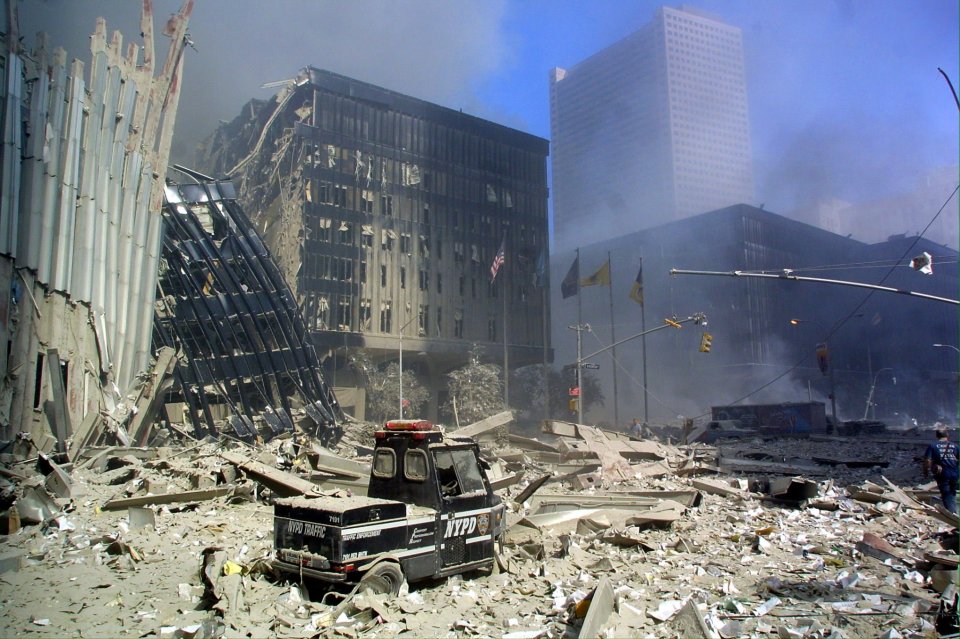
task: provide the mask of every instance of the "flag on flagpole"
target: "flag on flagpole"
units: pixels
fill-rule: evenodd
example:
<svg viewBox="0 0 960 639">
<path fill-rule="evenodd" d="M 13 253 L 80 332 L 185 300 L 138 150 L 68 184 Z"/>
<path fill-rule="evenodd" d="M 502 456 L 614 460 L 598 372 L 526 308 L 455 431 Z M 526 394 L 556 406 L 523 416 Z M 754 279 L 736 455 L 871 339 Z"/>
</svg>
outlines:
<svg viewBox="0 0 960 639">
<path fill-rule="evenodd" d="M 495 280 L 499 269 L 505 261 L 505 236 L 504 236 L 499 249 L 494 259 L 490 268 L 491 276 L 491 285 Z"/>
<path fill-rule="evenodd" d="M 579 256 L 576 257 L 568 272 L 561 283 L 561 288 L 562 298 L 565 299 L 577 294 L 579 289 Z"/>
<path fill-rule="evenodd" d="M 609 259 L 593 274 L 579 281 L 580 287 L 584 287 L 596 285 L 610 285 L 610 263 Z"/>
<path fill-rule="evenodd" d="M 537 258 L 534 276 L 534 286 L 540 288 L 544 288 L 546 284 L 546 254 L 545 249 L 541 249 Z"/>
<path fill-rule="evenodd" d="M 642 270 L 642 263 L 641 265 L 631 289 L 629 297 L 642 306 L 644 305 L 643 293 Z"/>
</svg>

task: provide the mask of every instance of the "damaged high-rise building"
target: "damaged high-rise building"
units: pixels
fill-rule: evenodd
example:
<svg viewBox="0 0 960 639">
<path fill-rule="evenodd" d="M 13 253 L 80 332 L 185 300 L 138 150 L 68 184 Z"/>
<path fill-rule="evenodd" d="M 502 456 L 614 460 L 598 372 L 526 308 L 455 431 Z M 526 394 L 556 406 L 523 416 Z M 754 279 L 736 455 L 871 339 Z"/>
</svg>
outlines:
<svg viewBox="0 0 960 639">
<path fill-rule="evenodd" d="M 546 140 L 459 112 L 327 71 L 307 67 L 272 100 L 250 102 L 239 117 L 217 130 L 201 150 L 197 168 L 208 174 L 233 179 L 241 203 L 276 258 L 301 307 L 311 335 L 335 387 L 354 385 L 344 364 L 360 348 L 379 363 L 399 359 L 402 345 L 404 366 L 416 370 L 431 391 L 428 414 L 434 417 L 445 402 L 443 375 L 465 363 L 472 344 L 480 344 L 489 359 L 512 368 L 549 360 L 547 294 L 542 285 L 548 256 Z M 491 264 L 502 246 L 506 263 L 491 284 Z M 348 393 L 337 391 L 344 408 L 349 409 Z"/>
</svg>

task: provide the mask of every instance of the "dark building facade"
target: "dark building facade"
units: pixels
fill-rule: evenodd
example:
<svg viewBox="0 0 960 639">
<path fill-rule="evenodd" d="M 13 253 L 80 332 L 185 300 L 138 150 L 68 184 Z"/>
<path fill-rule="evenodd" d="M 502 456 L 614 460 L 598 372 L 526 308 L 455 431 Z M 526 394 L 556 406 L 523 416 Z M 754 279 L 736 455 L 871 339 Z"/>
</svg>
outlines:
<svg viewBox="0 0 960 639">
<path fill-rule="evenodd" d="M 240 117 L 220 128 L 201 150 L 199 168 L 216 176 L 231 176 L 238 188 L 241 202 L 277 258 L 294 291 L 314 341 L 330 370 L 327 376 L 336 387 L 351 385 L 343 364 L 351 350 L 364 349 L 378 362 L 398 359 L 402 332 L 405 366 L 415 368 L 433 392 L 430 414 L 442 403 L 443 374 L 464 364 L 471 345 L 480 344 L 493 362 L 507 361 L 510 368 L 543 361 L 549 357 L 547 295 L 535 286 L 537 264 L 545 263 L 548 245 L 546 164 L 548 141 L 485 120 L 326 71 L 309 68 L 270 102 L 251 102 Z M 491 263 L 502 244 L 506 262 L 491 285 Z"/>
<path fill-rule="evenodd" d="M 792 275 L 865 283 L 952 299 L 958 298 L 957 251 L 913 236 L 870 245 L 747 205 L 737 205 L 580 248 L 580 275 L 592 274 L 610 255 L 614 326 L 617 340 L 664 323 L 664 319 L 706 313 L 708 325 L 665 329 L 617 347 L 615 364 L 609 351 L 590 360 L 601 365 L 597 375 L 604 394 L 603 405 L 594 407 L 585 419 L 592 422 L 614 422 L 613 369 L 618 368 L 618 412 L 621 427 L 632 417 L 644 417 L 644 385 L 649 419 L 660 423 L 682 417 L 708 417 L 711 405 L 821 401 L 830 409 L 830 375 L 820 371 L 816 346 L 826 344 L 840 420 L 862 419 L 867 412 L 896 426 L 957 420 L 957 380 L 956 351 L 936 343 L 957 346 L 958 316 L 956 304 L 864 288 L 766 278 L 689 275 L 671 275 L 671 269 L 782 274 L 788 268 Z M 584 353 L 590 353 L 612 343 L 607 287 L 590 285 L 568 300 L 553 294 L 554 345 L 558 363 L 571 363 L 576 357 L 576 334 L 566 327 L 577 324 L 578 302 L 583 323 L 590 323 L 591 334 L 584 337 Z M 552 281 L 560 282 L 573 260 L 574 251 L 554 255 Z M 924 275 L 910 267 L 911 258 L 926 251 L 934 257 L 933 275 Z M 643 306 L 628 298 L 642 260 Z M 709 353 L 699 352 L 703 331 L 713 336 Z M 646 342 L 646 380 L 642 370 Z"/>
</svg>

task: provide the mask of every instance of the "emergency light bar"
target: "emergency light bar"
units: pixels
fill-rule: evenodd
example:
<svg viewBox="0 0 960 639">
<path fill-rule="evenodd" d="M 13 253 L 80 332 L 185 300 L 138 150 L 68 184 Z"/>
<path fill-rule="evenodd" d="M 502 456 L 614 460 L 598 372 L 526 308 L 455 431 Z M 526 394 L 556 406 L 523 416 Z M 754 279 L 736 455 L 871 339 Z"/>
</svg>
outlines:
<svg viewBox="0 0 960 639">
<path fill-rule="evenodd" d="M 385 430 L 392 431 L 430 431 L 434 430 L 433 424 L 425 420 L 392 420 L 385 423 Z"/>
</svg>

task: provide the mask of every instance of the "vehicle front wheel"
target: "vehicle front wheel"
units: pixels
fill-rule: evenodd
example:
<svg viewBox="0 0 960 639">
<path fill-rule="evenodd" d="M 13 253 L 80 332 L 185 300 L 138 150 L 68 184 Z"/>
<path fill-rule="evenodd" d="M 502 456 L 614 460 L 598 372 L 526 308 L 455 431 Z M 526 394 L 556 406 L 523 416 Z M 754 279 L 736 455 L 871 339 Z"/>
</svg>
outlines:
<svg viewBox="0 0 960 639">
<path fill-rule="evenodd" d="M 393 562 L 386 561 L 375 565 L 362 578 L 358 587 L 358 591 L 369 590 L 379 594 L 396 595 L 399 593 L 401 587 L 405 580 L 402 570 L 399 565 Z"/>
</svg>

